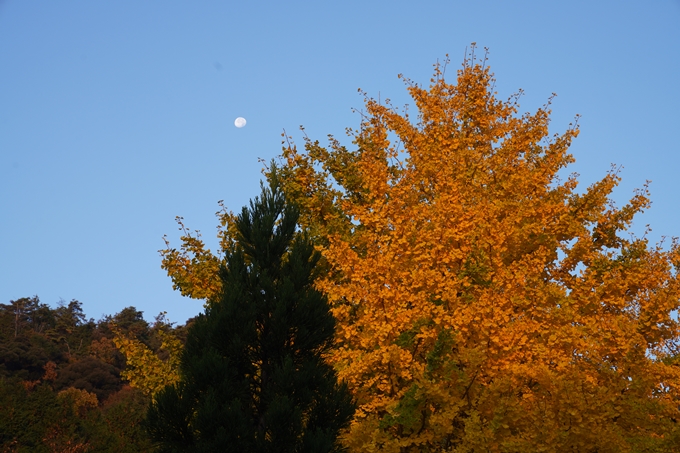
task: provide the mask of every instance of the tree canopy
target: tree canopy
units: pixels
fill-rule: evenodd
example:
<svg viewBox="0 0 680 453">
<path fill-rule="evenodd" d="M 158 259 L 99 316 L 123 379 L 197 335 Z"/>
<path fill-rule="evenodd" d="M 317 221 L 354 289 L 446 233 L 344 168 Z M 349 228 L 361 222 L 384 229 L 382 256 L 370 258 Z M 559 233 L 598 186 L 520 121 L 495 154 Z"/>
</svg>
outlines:
<svg viewBox="0 0 680 453">
<path fill-rule="evenodd" d="M 336 344 L 329 358 L 360 404 L 343 443 L 353 451 L 668 451 L 680 449 L 678 427 L 680 373 L 677 360 L 680 249 L 676 240 L 651 246 L 646 238 L 628 234 L 634 216 L 650 206 L 647 186 L 637 191 L 626 205 L 618 208 L 610 196 L 620 180 L 616 167 L 585 190 L 578 189 L 577 174 L 561 180 L 560 175 L 574 160 L 567 150 L 579 131 L 576 122 L 560 134 L 549 134 L 550 101 L 534 113 L 519 114 L 519 94 L 505 101 L 498 99 L 486 59 L 476 59 L 473 49 L 451 83 L 445 76 L 445 66 L 437 65 L 428 88 L 404 79 L 417 110 L 415 116 L 367 96 L 359 130 L 348 130 L 354 144 L 350 150 L 332 137 L 327 147 L 307 138 L 302 151 L 289 142 L 284 149 L 280 176 L 286 196 L 299 208 L 301 226 L 313 237 L 330 272 L 316 284 L 329 299 L 337 325 Z M 182 249 L 163 250 L 163 265 L 185 295 L 210 298 L 218 288 L 214 257 L 197 235 L 185 232 Z M 220 237 L 227 240 L 234 215 L 222 213 Z"/>
</svg>

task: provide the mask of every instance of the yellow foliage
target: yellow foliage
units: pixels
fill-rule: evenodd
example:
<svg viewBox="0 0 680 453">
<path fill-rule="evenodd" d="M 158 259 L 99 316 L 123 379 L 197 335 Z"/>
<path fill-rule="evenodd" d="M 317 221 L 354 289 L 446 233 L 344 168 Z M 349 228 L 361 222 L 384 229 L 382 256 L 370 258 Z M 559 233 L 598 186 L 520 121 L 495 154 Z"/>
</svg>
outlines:
<svg viewBox="0 0 680 453">
<path fill-rule="evenodd" d="M 129 382 L 131 387 L 139 389 L 146 395 L 153 396 L 165 386 L 175 384 L 179 379 L 179 366 L 182 347 L 181 341 L 169 332 L 161 328 L 156 331 L 161 340 L 161 349 L 168 352 L 168 358 L 163 360 L 142 342 L 135 338 L 126 336 L 117 326 L 112 325 L 111 330 L 115 333 L 114 344 L 126 356 L 126 368 L 121 373 L 121 377 Z"/>
<path fill-rule="evenodd" d="M 428 89 L 405 79 L 417 109 L 417 118 L 368 97 L 359 131 L 351 131 L 356 149 L 348 150 L 332 137 L 328 148 L 308 139 L 302 152 L 292 145 L 285 148 L 280 176 L 287 196 L 301 208 L 301 224 L 316 240 L 331 272 L 318 283 L 331 302 L 338 325 L 336 349 L 330 358 L 361 404 L 344 442 L 353 451 L 417 452 L 588 451 L 680 451 L 679 369 L 676 351 L 680 332 L 674 313 L 680 302 L 680 248 L 677 241 L 650 247 L 646 239 L 626 236 L 634 215 L 649 207 L 647 186 L 636 192 L 628 204 L 617 208 L 609 197 L 619 181 L 617 168 L 579 194 L 575 174 L 562 181 L 557 174 L 574 161 L 567 151 L 579 128 L 573 124 L 562 134 L 549 135 L 550 103 L 531 114 L 517 115 L 519 94 L 503 102 L 493 93 L 494 80 L 485 60 L 475 60 L 474 49 L 451 85 L 444 79 L 445 66 L 437 65 Z M 185 230 L 182 248 L 162 250 L 164 268 L 184 295 L 209 299 L 220 290 L 216 271 L 220 260 L 206 249 L 199 236 L 187 234 Z M 223 214 L 220 225 L 228 231 L 229 215 Z"/>
<path fill-rule="evenodd" d="M 303 226 L 315 234 L 332 273 L 318 284 L 332 302 L 338 323 L 337 348 L 332 360 L 359 400 L 360 409 L 345 440 L 352 451 L 633 451 L 640 447 L 665 451 L 678 419 L 678 366 L 668 364 L 678 339 L 678 322 L 670 315 L 679 307 L 680 287 L 674 267 L 680 264 L 679 245 L 649 247 L 645 238 L 623 238 L 635 214 L 649 206 L 647 187 L 637 192 L 626 206 L 617 209 L 609 197 L 619 180 L 616 168 L 579 195 L 575 175 L 561 182 L 557 174 L 574 160 L 567 150 L 579 127 L 572 125 L 561 135 L 548 135 L 549 103 L 534 114 L 517 115 L 518 96 L 500 102 L 492 90 L 494 79 L 484 61 L 475 61 L 474 53 L 457 73 L 456 84 L 446 83 L 443 66 L 436 66 L 429 90 L 405 80 L 419 112 L 415 121 L 389 104 L 367 98 L 360 131 L 351 131 L 357 149 L 349 151 L 332 138 L 329 149 L 307 139 L 304 153 L 289 145 L 284 151 L 283 183 L 288 196 L 301 206 Z"/>
<path fill-rule="evenodd" d="M 218 272 L 221 261 L 220 257 L 213 254 L 206 248 L 199 231 L 191 232 L 183 225 L 183 218 L 177 216 L 176 220 L 183 234 L 180 238 L 182 244 L 179 250 L 170 247 L 168 239 L 164 237 L 166 248 L 159 251 L 162 257 L 162 268 L 166 270 L 173 281 L 173 289 L 179 290 L 183 296 L 199 299 L 204 299 L 209 302 L 212 297 L 218 295 L 221 288 L 221 281 L 218 276 Z M 233 240 L 235 233 L 233 229 L 234 214 L 226 210 L 220 200 L 221 210 L 216 213 L 220 223 L 218 227 L 218 237 L 220 241 L 221 250 L 225 250 Z"/>
</svg>

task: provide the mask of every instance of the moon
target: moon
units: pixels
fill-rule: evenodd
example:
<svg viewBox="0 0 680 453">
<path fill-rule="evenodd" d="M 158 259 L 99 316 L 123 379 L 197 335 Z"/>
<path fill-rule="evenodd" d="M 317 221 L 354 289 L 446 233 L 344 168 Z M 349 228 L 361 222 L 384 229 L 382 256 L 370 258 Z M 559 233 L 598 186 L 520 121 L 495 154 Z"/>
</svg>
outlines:
<svg viewBox="0 0 680 453">
<path fill-rule="evenodd" d="M 237 128 L 241 128 L 245 126 L 247 122 L 246 123 L 246 119 L 242 117 L 239 117 L 235 119 L 234 124 Z"/>
</svg>

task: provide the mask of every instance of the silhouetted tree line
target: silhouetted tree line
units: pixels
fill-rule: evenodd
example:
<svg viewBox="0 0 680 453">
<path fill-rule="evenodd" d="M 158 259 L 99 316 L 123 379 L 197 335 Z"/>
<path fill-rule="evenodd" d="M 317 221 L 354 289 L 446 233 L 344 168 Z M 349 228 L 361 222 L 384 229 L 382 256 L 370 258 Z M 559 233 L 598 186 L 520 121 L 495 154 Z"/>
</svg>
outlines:
<svg viewBox="0 0 680 453">
<path fill-rule="evenodd" d="M 105 316 L 98 321 L 87 319 L 79 301 L 61 302 L 55 309 L 43 303 L 36 297 L 16 299 L 0 306 L 0 452 L 83 452 L 87 451 L 108 452 L 139 452 L 152 450 L 152 444 L 141 424 L 150 401 L 148 397 L 127 385 L 119 376 L 125 365 L 125 358 L 115 347 L 110 327 L 113 322 L 125 333 L 135 336 L 158 354 L 161 342 L 157 335 L 159 329 L 171 329 L 181 340 L 186 337 L 186 326 L 172 327 L 161 313 L 152 324 L 144 320 L 142 312 L 133 307 L 126 308 L 114 315 Z"/>
</svg>

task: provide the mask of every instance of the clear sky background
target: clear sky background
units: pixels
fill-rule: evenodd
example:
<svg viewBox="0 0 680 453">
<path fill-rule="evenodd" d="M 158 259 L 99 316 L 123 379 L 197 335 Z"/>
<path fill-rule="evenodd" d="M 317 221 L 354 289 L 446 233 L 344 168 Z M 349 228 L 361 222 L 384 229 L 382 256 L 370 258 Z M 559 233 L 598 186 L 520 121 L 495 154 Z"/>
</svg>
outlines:
<svg viewBox="0 0 680 453">
<path fill-rule="evenodd" d="M 344 128 L 358 126 L 362 98 L 357 88 L 400 105 L 410 102 L 399 73 L 427 85 L 435 62 L 451 54 L 450 81 L 471 42 L 490 49 L 489 60 L 501 99 L 523 88 L 522 111 L 534 111 L 554 93 L 552 132 L 562 132 L 578 113 L 582 132 L 571 148 L 578 162 L 568 170 L 580 173 L 582 188 L 605 175 L 613 162 L 624 167 L 615 199 L 621 205 L 647 180 L 651 180 L 653 208 L 637 219 L 633 229 L 639 234 L 650 223 L 654 242 L 665 236 L 680 236 L 680 143 L 680 0 L 596 1 L 351 1 L 108 1 L 0 0 L 0 304 L 33 294 L 49 305 L 78 298 L 88 316 L 96 319 L 134 305 L 150 320 L 162 310 L 180 324 L 203 309 L 203 302 L 181 297 L 159 264 L 164 233 L 175 247 L 180 245 L 175 216 L 183 216 L 188 227 L 199 230 L 214 251 L 219 199 L 236 212 L 259 192 L 261 158 L 269 160 L 281 153 L 281 132 L 286 131 L 302 144 L 301 124 L 310 137 L 323 141 L 331 133 L 350 146 Z M 243 129 L 234 128 L 234 118 L 241 116 L 249 121 Z"/>
</svg>

